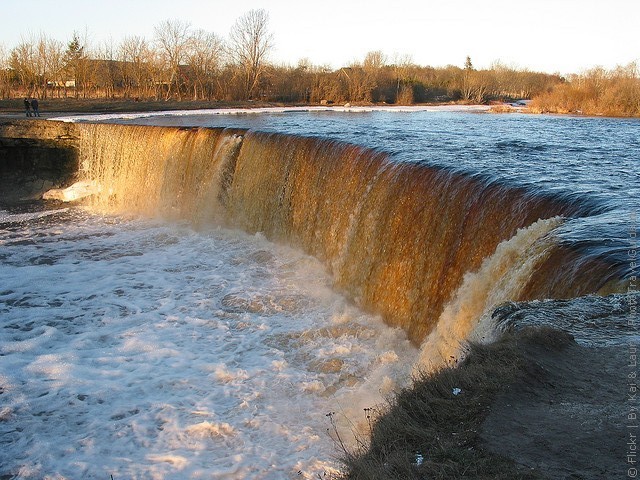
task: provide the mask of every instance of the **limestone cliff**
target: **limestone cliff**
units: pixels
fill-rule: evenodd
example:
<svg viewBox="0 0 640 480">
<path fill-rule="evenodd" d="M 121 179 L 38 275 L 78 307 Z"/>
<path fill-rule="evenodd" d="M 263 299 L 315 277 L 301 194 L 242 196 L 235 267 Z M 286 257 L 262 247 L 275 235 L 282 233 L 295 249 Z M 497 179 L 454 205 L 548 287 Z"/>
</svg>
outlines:
<svg viewBox="0 0 640 480">
<path fill-rule="evenodd" d="M 67 185 L 73 180 L 78 168 L 78 144 L 77 125 L 69 123 L 40 120 L 0 120 L 0 201 L 7 203 L 38 198 L 48 189 Z"/>
</svg>

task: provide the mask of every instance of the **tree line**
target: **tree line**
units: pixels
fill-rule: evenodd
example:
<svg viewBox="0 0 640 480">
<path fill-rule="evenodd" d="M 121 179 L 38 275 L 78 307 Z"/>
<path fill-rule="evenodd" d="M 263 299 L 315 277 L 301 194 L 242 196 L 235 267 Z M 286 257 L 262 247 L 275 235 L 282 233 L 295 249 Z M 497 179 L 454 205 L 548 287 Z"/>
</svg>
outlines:
<svg viewBox="0 0 640 480">
<path fill-rule="evenodd" d="M 534 98 L 530 106 L 531 110 L 538 113 L 579 113 L 587 115 L 626 116 L 640 116 L 640 70 L 634 61 L 627 65 L 608 70 L 600 67 L 593 68 L 581 74 L 570 75 L 567 81 L 555 86 L 552 90 L 542 92 Z"/>
<path fill-rule="evenodd" d="M 232 28 L 227 41 L 212 32 L 192 28 L 189 23 L 178 20 L 167 20 L 155 26 L 152 40 L 137 36 L 128 36 L 117 44 L 111 41 L 95 46 L 91 45 L 86 34 L 82 36 L 75 32 L 67 44 L 44 34 L 23 40 L 10 50 L 0 47 L 0 97 L 7 98 L 21 96 L 95 98 L 121 98 L 195 100 L 235 99 L 246 100 L 255 97 L 263 86 L 263 76 L 268 66 L 267 56 L 273 45 L 272 34 L 267 30 L 268 16 L 264 10 L 252 10 L 238 19 Z"/>
<path fill-rule="evenodd" d="M 152 100 L 258 101 L 292 103 L 381 103 L 406 105 L 433 102 L 451 102 L 482 103 L 536 98 L 535 106 L 541 111 L 581 110 L 591 112 L 591 107 L 581 107 L 581 102 L 596 90 L 599 105 L 617 100 L 622 92 L 628 100 L 623 107 L 625 114 L 638 114 L 637 92 L 639 80 L 637 68 L 629 66 L 613 73 L 600 70 L 566 79 L 558 75 L 519 69 L 496 63 L 485 69 L 476 69 L 468 56 L 462 66 L 433 67 L 416 65 L 409 56 L 397 55 L 390 59 L 381 51 L 368 52 L 363 59 L 337 69 L 313 64 L 306 58 L 293 65 L 278 65 L 268 61 L 275 39 L 268 28 L 268 14 L 263 10 L 251 10 L 237 20 L 225 39 L 215 33 L 193 28 L 189 23 L 178 20 L 167 20 L 155 26 L 153 39 L 130 35 L 117 43 L 111 42 L 92 46 L 86 33 L 83 37 L 75 32 L 67 44 L 43 34 L 23 40 L 11 49 L 0 48 L 0 98 L 35 96 L 42 98 L 110 98 Z"/>
</svg>

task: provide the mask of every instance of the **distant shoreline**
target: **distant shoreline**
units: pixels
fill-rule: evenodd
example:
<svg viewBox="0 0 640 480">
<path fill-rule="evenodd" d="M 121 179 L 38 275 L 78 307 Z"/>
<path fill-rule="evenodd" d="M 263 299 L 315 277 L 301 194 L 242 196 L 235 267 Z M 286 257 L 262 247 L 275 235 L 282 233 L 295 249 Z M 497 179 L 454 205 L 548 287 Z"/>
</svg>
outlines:
<svg viewBox="0 0 640 480">
<path fill-rule="evenodd" d="M 507 103 L 491 104 L 441 103 L 404 105 L 373 103 L 353 103 L 328 105 L 266 102 L 171 101 L 106 99 L 77 99 L 73 98 L 59 99 L 40 99 L 40 114 L 42 119 L 82 115 L 105 115 L 114 114 L 114 119 L 119 114 L 132 114 L 131 119 L 164 114 L 163 112 L 186 115 L 195 114 L 228 114 L 249 113 L 285 113 L 302 111 L 309 112 L 355 112 L 392 111 L 401 112 L 428 111 L 445 111 L 502 114 L 507 113 L 519 113 L 586 118 L 613 118 L 636 119 L 640 117 L 597 115 L 584 114 L 579 112 L 558 113 L 554 112 L 539 112 L 526 107 L 511 105 Z M 21 119 L 26 118 L 22 99 L 0 100 L 0 118 L 9 119 Z"/>
<path fill-rule="evenodd" d="M 384 110 L 417 111 L 429 109 L 460 110 L 473 110 L 488 111 L 493 105 L 484 105 L 453 103 L 416 104 L 410 105 L 349 103 L 343 104 L 331 104 L 327 105 L 311 104 L 243 101 L 245 102 L 185 101 L 126 100 L 76 99 L 69 98 L 65 99 L 46 99 L 40 100 L 40 114 L 49 117 L 54 114 L 100 114 L 123 113 L 151 113 L 169 111 L 213 110 L 222 111 L 236 110 L 259 111 L 265 110 L 284 111 L 308 110 L 315 111 L 363 111 Z M 0 116 L 11 117 L 26 117 L 22 99 L 12 99 L 8 100 L 0 100 Z"/>
<path fill-rule="evenodd" d="M 90 121 L 120 120 L 124 119 L 128 120 L 168 115 L 177 116 L 222 115 L 284 114 L 289 113 L 314 113 L 329 112 L 344 113 L 399 112 L 437 111 L 483 113 L 489 112 L 491 107 L 480 105 L 446 105 L 424 106 L 362 106 L 341 105 L 337 106 L 296 106 L 280 107 L 274 106 L 262 107 L 228 108 L 183 110 L 173 110 L 121 112 L 91 114 L 81 113 L 75 115 L 64 114 L 57 117 L 51 117 L 52 120 L 67 121 L 75 121 L 79 120 Z"/>
</svg>

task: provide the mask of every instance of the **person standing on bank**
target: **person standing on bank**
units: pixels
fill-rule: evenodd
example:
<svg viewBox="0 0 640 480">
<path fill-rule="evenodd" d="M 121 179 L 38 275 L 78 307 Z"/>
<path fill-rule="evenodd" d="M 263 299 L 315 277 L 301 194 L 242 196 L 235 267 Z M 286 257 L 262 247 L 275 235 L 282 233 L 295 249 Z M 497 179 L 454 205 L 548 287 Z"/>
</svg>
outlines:
<svg viewBox="0 0 640 480">
<path fill-rule="evenodd" d="M 31 117 L 30 104 L 30 103 L 27 97 L 24 100 L 24 104 L 26 115 L 27 117 Z"/>
<path fill-rule="evenodd" d="M 38 100 L 35 98 L 34 97 L 31 101 L 31 106 L 33 113 L 34 118 L 35 116 L 40 117 L 39 111 L 39 107 Z"/>
</svg>

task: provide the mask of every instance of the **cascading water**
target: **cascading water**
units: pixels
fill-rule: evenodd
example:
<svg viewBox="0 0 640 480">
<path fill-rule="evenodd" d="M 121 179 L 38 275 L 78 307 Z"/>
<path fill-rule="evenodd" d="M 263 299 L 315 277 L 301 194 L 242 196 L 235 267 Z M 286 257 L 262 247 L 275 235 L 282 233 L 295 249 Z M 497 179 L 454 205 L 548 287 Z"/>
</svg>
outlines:
<svg viewBox="0 0 640 480">
<path fill-rule="evenodd" d="M 100 185 L 100 193 L 90 201 L 95 208 L 115 212 L 132 212 L 213 223 L 220 222 L 297 246 L 321 260 L 334 278 L 335 286 L 364 308 L 381 314 L 388 324 L 403 328 L 414 342 L 419 344 L 440 323 L 455 323 L 459 320 L 444 320 L 446 302 L 453 301 L 466 273 L 476 272 L 486 258 L 505 255 L 499 245 L 540 219 L 584 213 L 579 207 L 486 180 L 438 168 L 393 163 L 385 153 L 334 141 L 238 130 L 169 128 L 94 124 L 81 126 L 83 175 Z M 527 284 L 540 285 L 534 273 L 560 278 L 568 272 L 565 264 L 536 270 L 538 257 L 524 255 L 504 268 L 517 268 L 519 262 L 528 265 L 526 273 L 510 280 L 517 283 L 499 298 L 473 310 L 474 318 L 499 301 L 517 300 L 531 294 Z M 538 296 L 563 297 L 563 285 L 580 285 L 579 277 L 589 274 L 589 264 L 572 270 L 573 277 L 568 282 L 548 281 L 554 289 L 534 292 Z M 496 280 L 484 277 L 486 297 Z M 539 229 L 532 229 L 529 236 L 536 240 Z M 601 285 L 586 284 L 593 292 Z M 471 331 L 465 327 L 462 342 Z"/>
<path fill-rule="evenodd" d="M 487 342 L 495 339 L 497 332 L 491 318 L 491 312 L 500 304 L 520 297 L 521 293 L 536 266 L 548 255 L 557 242 L 549 233 L 562 222 L 559 217 L 545 220 L 540 220 L 528 227 L 521 229 L 510 239 L 500 243 L 493 254 L 484 260 L 478 271 L 465 273 L 462 283 L 442 312 L 434 328 L 422 344 L 417 369 L 427 371 L 445 364 L 454 364 L 459 361 L 465 341 Z"/>
<path fill-rule="evenodd" d="M 132 127 L 123 129 L 114 125 L 83 126 L 81 139 L 82 163 L 82 175 L 101 185 L 99 194 L 92 197 L 92 207 L 102 211 L 119 212 L 125 211 L 149 216 L 160 215 L 166 218 L 188 218 L 194 222 L 205 221 L 209 223 L 219 220 L 229 184 L 229 171 L 233 171 L 236 159 L 243 137 L 233 133 L 210 130 L 150 129 L 146 127 Z"/>
</svg>

